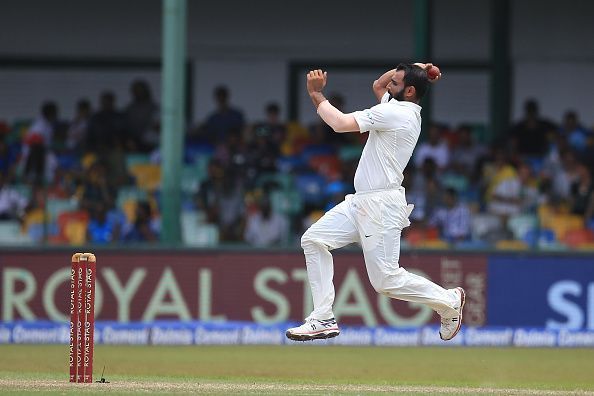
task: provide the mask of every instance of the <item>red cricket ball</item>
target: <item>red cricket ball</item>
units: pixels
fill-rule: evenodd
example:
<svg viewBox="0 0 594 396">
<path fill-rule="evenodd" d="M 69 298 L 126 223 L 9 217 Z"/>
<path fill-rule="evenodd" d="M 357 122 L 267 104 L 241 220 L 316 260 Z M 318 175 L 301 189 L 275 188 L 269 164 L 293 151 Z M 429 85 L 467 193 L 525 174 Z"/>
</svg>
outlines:
<svg viewBox="0 0 594 396">
<path fill-rule="evenodd" d="M 431 81 L 432 80 L 436 78 L 440 75 L 440 69 L 436 66 L 433 65 L 427 72 L 428 77 Z"/>
</svg>

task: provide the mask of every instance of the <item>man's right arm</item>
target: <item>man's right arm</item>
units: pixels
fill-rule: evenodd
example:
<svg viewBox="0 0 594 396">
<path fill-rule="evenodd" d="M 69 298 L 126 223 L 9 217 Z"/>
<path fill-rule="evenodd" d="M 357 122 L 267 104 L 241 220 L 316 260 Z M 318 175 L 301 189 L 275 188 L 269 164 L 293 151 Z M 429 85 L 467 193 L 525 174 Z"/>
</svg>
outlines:
<svg viewBox="0 0 594 396">
<path fill-rule="evenodd" d="M 376 80 L 373 83 L 373 90 L 375 95 L 380 103 L 382 98 L 387 91 L 387 87 L 391 80 L 396 70 L 393 69 L 386 72 Z"/>
</svg>

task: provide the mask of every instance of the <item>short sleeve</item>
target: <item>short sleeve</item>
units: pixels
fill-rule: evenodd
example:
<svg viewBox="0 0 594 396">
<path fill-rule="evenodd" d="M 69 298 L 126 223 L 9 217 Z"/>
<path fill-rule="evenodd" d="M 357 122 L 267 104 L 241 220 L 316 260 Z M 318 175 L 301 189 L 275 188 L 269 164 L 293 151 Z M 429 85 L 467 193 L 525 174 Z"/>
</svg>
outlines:
<svg viewBox="0 0 594 396">
<path fill-rule="evenodd" d="M 405 122 L 408 117 L 406 111 L 401 107 L 393 103 L 381 103 L 368 109 L 352 113 L 359 126 L 360 132 L 366 132 L 372 130 L 377 131 L 396 130 L 401 124 Z"/>
</svg>

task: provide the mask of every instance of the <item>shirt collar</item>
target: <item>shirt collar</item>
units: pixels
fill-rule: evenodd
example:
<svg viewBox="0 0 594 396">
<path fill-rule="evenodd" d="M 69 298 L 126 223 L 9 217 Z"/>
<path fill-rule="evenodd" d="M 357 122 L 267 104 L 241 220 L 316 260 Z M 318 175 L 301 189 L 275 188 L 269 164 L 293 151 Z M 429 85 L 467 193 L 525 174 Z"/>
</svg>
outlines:
<svg viewBox="0 0 594 396">
<path fill-rule="evenodd" d="M 408 101 L 399 101 L 394 98 L 393 98 L 388 102 L 393 102 L 399 105 L 406 106 L 411 108 L 416 111 L 420 113 L 420 112 L 422 108 L 421 106 L 415 103 Z"/>
</svg>

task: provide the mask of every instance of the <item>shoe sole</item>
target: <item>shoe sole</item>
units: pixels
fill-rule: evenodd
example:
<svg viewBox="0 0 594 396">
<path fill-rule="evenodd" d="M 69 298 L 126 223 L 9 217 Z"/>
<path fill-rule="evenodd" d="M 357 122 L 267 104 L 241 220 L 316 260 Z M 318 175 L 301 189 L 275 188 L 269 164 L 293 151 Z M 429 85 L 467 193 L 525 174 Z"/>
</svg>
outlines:
<svg viewBox="0 0 594 396">
<path fill-rule="evenodd" d="M 340 334 L 340 330 L 336 330 L 331 330 L 326 332 L 322 332 L 315 334 L 293 334 L 288 331 L 285 333 L 287 338 L 294 341 L 308 341 L 333 338 Z"/>
<path fill-rule="evenodd" d="M 461 294 L 460 314 L 458 318 L 458 324 L 456 329 L 450 338 L 443 338 L 440 331 L 440 338 L 445 341 L 447 341 L 452 339 L 457 335 L 461 328 L 462 324 L 463 313 L 463 309 L 465 302 L 465 292 L 463 288 L 459 287 L 457 287 Z"/>
</svg>

